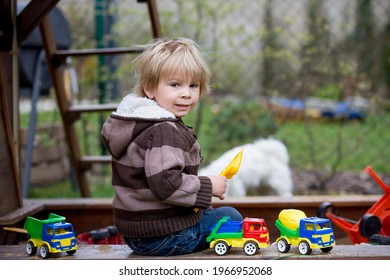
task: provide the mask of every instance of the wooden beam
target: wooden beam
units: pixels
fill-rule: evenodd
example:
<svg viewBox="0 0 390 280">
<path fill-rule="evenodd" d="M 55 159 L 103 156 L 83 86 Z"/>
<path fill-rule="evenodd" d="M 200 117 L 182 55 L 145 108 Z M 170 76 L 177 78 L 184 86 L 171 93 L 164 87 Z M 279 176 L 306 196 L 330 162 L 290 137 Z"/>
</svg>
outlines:
<svg viewBox="0 0 390 280">
<path fill-rule="evenodd" d="M 13 31 L 14 31 L 12 19 L 12 10 L 11 1 L 7 0 L 0 0 L 0 51 L 4 51 L 8 52 L 11 51 L 12 47 L 13 37 Z"/>
<path fill-rule="evenodd" d="M 238 261 L 240 265 L 244 259 L 248 265 L 256 266 L 261 260 L 276 260 L 280 259 L 287 260 L 299 260 L 302 268 L 296 271 L 299 273 L 304 273 L 308 274 L 304 266 L 311 266 L 310 262 L 305 263 L 305 260 L 358 260 L 367 261 L 360 263 L 365 266 L 363 269 L 370 269 L 370 262 L 367 263 L 368 260 L 390 260 L 390 251 L 387 245 L 370 245 L 366 244 L 354 245 L 336 245 L 330 253 L 324 253 L 319 249 L 314 249 L 310 255 L 302 255 L 298 253 L 296 246 L 292 246 L 291 250 L 287 253 L 283 254 L 279 253 L 275 243 L 265 248 L 260 249 L 258 253 L 252 256 L 246 255 L 241 248 L 233 248 L 228 251 L 226 255 L 220 256 L 215 253 L 213 249 L 208 249 L 195 253 L 176 256 L 165 256 L 163 260 L 170 260 L 173 264 L 175 260 L 185 260 L 190 262 L 204 260 L 211 262 L 215 261 Z M 126 245 L 93 245 L 79 244 L 79 248 L 75 254 L 70 256 L 65 253 L 59 253 L 51 255 L 50 260 L 128 260 L 148 260 L 151 262 L 158 262 L 162 257 L 151 256 L 147 256 L 136 254 Z M 26 253 L 25 244 L 16 245 L 0 246 L 0 260 L 42 260 L 39 254 L 31 256 Z M 327 263 L 323 263 L 330 273 L 329 267 L 332 268 L 331 262 Z M 87 264 L 87 268 L 92 267 L 92 264 Z M 383 272 L 388 271 L 384 267 Z M 322 267 L 319 264 L 314 266 Z M 237 280 L 242 277 L 236 277 Z M 338 275 L 335 271 L 334 275 Z"/>
<path fill-rule="evenodd" d="M 17 165 L 17 160 L 14 142 L 14 137 L 12 121 L 12 56 L 0 52 L 0 144 L 0 172 L 0 217 L 22 206 L 21 188 Z"/>
<path fill-rule="evenodd" d="M 69 123 L 67 119 L 67 114 L 70 104 L 65 91 L 61 65 L 56 65 L 53 63 L 54 55 L 56 52 L 56 42 L 51 27 L 50 21 L 48 15 L 39 23 L 42 38 L 42 42 L 44 47 L 52 81 L 59 111 L 61 116 L 69 151 L 70 151 L 70 158 L 73 166 L 76 171 L 75 173 L 80 190 L 83 197 L 89 197 L 91 196 L 85 172 L 78 172 L 79 168 L 79 159 L 81 154 L 78 143 L 78 136 L 73 123 Z"/>
<path fill-rule="evenodd" d="M 48 15 L 49 13 L 60 0 L 31 0 L 27 5 L 20 13 L 17 17 L 17 23 L 16 21 L 17 31 L 17 43 L 19 47 L 22 43 L 34 29 L 38 26 L 42 19 Z"/>
<path fill-rule="evenodd" d="M 161 31 L 158 13 L 157 9 L 157 5 L 155 0 L 147 0 L 148 9 L 151 23 L 152 27 L 152 30 L 154 38 L 159 38 L 162 36 Z"/>
</svg>

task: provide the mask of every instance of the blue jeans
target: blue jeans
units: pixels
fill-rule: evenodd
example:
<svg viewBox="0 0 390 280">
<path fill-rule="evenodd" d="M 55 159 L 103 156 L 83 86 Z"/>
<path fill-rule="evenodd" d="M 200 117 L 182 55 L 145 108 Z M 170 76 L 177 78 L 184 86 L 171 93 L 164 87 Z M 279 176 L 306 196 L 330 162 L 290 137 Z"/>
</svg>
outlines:
<svg viewBox="0 0 390 280">
<path fill-rule="evenodd" d="M 207 209 L 202 211 L 202 216 L 199 223 L 191 227 L 166 236 L 154 238 L 145 238 L 147 239 L 123 237 L 124 239 L 131 249 L 136 253 L 141 255 L 158 256 L 167 256 L 187 254 L 203 250 L 209 248 L 209 243 L 205 240 L 211 232 L 211 227 L 223 217 L 228 215 L 232 221 L 242 221 L 242 216 L 235 208 L 226 206 L 224 207 Z"/>
</svg>

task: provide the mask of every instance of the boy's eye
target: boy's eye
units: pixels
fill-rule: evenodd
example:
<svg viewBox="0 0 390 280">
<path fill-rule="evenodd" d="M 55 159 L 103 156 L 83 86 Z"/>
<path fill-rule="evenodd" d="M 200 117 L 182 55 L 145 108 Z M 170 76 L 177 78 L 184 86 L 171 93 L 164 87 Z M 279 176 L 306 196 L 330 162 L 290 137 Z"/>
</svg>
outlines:
<svg viewBox="0 0 390 280">
<path fill-rule="evenodd" d="M 196 84 L 191 84 L 190 87 L 193 88 L 198 88 L 199 86 L 199 84 L 195 83 Z"/>
<path fill-rule="evenodd" d="M 180 86 L 179 83 L 175 82 L 172 82 L 170 85 L 170 86 L 175 87 L 179 87 Z"/>
</svg>

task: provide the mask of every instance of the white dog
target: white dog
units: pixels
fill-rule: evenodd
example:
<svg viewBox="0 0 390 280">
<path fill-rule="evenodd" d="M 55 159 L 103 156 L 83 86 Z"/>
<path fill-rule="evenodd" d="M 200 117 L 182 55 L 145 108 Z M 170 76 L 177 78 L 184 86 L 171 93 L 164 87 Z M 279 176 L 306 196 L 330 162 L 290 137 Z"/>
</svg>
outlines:
<svg viewBox="0 0 390 280">
<path fill-rule="evenodd" d="M 242 197 L 249 194 L 256 195 L 269 195 L 292 196 L 293 187 L 293 183 L 289 166 L 289 156 L 286 146 L 281 142 L 275 139 L 261 139 L 252 143 L 233 148 L 225 153 L 206 167 L 201 168 L 198 175 L 218 175 L 229 163 L 242 148 L 243 150 L 242 160 L 240 168 L 235 176 L 227 181 L 227 186 L 226 197 Z"/>
</svg>

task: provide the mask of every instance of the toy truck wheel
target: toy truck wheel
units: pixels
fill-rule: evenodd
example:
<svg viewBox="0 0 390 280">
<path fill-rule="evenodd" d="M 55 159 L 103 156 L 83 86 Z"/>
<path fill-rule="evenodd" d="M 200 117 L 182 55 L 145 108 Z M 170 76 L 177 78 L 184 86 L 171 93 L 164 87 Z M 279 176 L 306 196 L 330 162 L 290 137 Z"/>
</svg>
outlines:
<svg viewBox="0 0 390 280">
<path fill-rule="evenodd" d="M 277 247 L 279 251 L 279 252 L 283 253 L 287 253 L 290 249 L 290 244 L 288 244 L 287 240 L 283 238 L 282 238 L 277 241 Z"/>
<path fill-rule="evenodd" d="M 72 255 L 76 253 L 76 250 L 69 250 L 71 251 L 67 251 L 65 252 L 69 255 Z"/>
<path fill-rule="evenodd" d="M 250 256 L 255 255 L 258 250 L 259 249 L 256 243 L 252 241 L 249 241 L 245 243 L 243 248 L 245 253 Z"/>
<path fill-rule="evenodd" d="M 311 254 L 312 250 L 309 245 L 308 242 L 305 241 L 301 241 L 298 245 L 298 249 L 299 253 L 303 255 L 307 255 Z"/>
<path fill-rule="evenodd" d="M 32 241 L 28 241 L 25 246 L 26 251 L 28 255 L 35 255 L 37 251 L 37 247 L 35 247 Z"/>
<path fill-rule="evenodd" d="M 321 248 L 321 251 L 325 253 L 326 253 L 330 252 L 333 248 L 332 246 L 330 247 Z"/>
<path fill-rule="evenodd" d="M 40 256 L 44 259 L 45 259 L 49 258 L 51 254 L 47 245 L 45 244 L 41 246 L 39 250 Z"/>
<path fill-rule="evenodd" d="M 380 219 L 376 216 L 371 214 L 364 214 L 359 223 L 359 233 L 364 237 L 370 237 L 375 234 L 378 234 L 380 231 L 382 226 L 381 223 Z"/>
<path fill-rule="evenodd" d="M 226 254 L 229 249 L 229 247 L 226 242 L 222 241 L 217 241 L 214 246 L 214 250 L 216 254 L 221 256 Z"/>
</svg>

